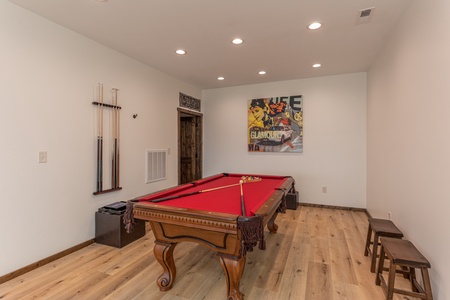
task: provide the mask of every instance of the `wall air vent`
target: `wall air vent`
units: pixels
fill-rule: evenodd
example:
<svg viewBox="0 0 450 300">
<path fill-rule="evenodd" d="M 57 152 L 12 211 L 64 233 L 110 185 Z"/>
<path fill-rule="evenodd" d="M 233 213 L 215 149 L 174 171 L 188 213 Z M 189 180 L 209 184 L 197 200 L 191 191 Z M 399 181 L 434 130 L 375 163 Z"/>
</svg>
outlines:
<svg viewBox="0 0 450 300">
<path fill-rule="evenodd" d="M 146 183 L 167 179 L 167 158 L 168 150 L 146 150 L 146 166 L 145 173 Z"/>
<path fill-rule="evenodd" d="M 358 11 L 358 15 L 357 17 L 356 24 L 361 24 L 370 22 L 371 19 L 373 15 L 375 7 L 372 7 L 368 8 L 362 9 Z"/>
</svg>

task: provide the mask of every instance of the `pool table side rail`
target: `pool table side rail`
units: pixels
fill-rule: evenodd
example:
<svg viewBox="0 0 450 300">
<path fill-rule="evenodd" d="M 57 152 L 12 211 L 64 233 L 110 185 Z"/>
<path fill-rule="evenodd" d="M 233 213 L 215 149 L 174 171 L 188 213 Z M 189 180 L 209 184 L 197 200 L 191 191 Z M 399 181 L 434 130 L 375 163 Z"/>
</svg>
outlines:
<svg viewBox="0 0 450 300">
<path fill-rule="evenodd" d="M 155 204 L 148 202 L 134 203 L 134 218 L 152 221 L 161 222 L 195 228 L 209 230 L 212 228 L 216 231 L 235 234 L 237 233 L 237 226 L 236 221 L 239 216 L 234 214 L 222 213 L 188 209 L 184 208 L 173 207 Z"/>
<path fill-rule="evenodd" d="M 278 208 L 282 207 L 286 208 L 286 197 L 287 193 L 294 189 L 294 185 L 295 183 L 293 177 L 286 177 L 286 180 L 282 184 L 270 197 L 255 213 L 255 216 L 262 216 L 264 221 L 264 225 L 268 224 L 267 223 L 266 216 L 271 217 Z M 285 213 L 285 209 L 282 208 L 280 211 Z"/>
<path fill-rule="evenodd" d="M 218 179 L 222 177 L 227 176 L 227 174 L 222 173 L 200 179 L 187 183 L 180 185 L 173 186 L 154 192 L 139 196 L 133 199 L 132 200 L 136 202 L 139 201 L 150 201 L 146 199 L 149 198 L 153 199 L 155 195 L 159 194 L 163 195 L 169 191 L 171 195 L 174 192 L 183 190 L 191 188 L 210 181 L 213 180 Z"/>
<path fill-rule="evenodd" d="M 188 189 L 195 186 L 193 183 L 187 183 L 182 185 L 169 187 L 158 191 L 156 192 L 149 193 L 132 199 L 131 201 L 136 202 L 152 202 L 148 199 L 160 198 L 159 197 L 155 197 L 155 195 L 161 195 L 161 197 L 163 197 L 167 196 L 167 192 L 170 195 L 177 191 L 187 190 Z"/>
<path fill-rule="evenodd" d="M 164 206 L 150 203 L 143 202 L 134 204 L 134 217 L 138 219 L 149 221 L 154 235 L 157 242 L 170 243 L 177 243 L 185 241 L 201 243 L 213 250 L 221 253 L 235 256 L 239 255 L 240 245 L 240 233 L 237 220 L 239 216 L 225 213 L 214 213 L 203 211 Z"/>
<path fill-rule="evenodd" d="M 282 201 L 285 196 L 284 192 L 280 190 L 276 190 L 270 197 L 255 213 L 255 216 L 261 216 L 264 224 L 265 227 L 272 216 L 277 210 L 280 206 Z"/>
<path fill-rule="evenodd" d="M 281 190 L 285 191 L 285 193 L 295 193 L 295 180 L 290 176 L 285 176 L 286 180 L 283 183 L 279 188 Z"/>
</svg>

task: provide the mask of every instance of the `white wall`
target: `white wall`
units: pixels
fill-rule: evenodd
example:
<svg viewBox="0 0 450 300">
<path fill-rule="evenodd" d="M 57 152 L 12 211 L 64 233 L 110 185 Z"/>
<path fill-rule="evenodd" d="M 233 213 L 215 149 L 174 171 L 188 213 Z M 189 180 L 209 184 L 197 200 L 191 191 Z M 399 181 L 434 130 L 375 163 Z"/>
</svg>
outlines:
<svg viewBox="0 0 450 300">
<path fill-rule="evenodd" d="M 243 172 L 288 175 L 293 176 L 296 181 L 296 186 L 300 193 L 300 202 L 352 207 L 366 208 L 366 181 L 366 73 L 351 74 L 235 87 L 209 90 L 203 91 L 204 127 L 204 174 L 209 175 L 220 172 Z M 303 132 L 304 149 L 302 154 L 284 153 L 247 153 L 247 100 L 255 98 L 286 96 L 303 94 L 304 127 Z M 326 186 L 329 193 L 322 193 L 322 186 Z"/>
<path fill-rule="evenodd" d="M 435 299 L 450 299 L 450 257 L 450 236 L 448 232 L 450 225 L 450 199 L 448 189 L 450 178 L 450 102 L 449 98 L 450 70 L 450 2 L 443 0 L 412 1 L 411 6 L 395 29 L 378 58 L 369 71 L 368 84 L 367 207 L 372 216 L 387 218 L 389 210 L 392 214 L 392 219 L 403 232 L 430 261 L 432 286 Z"/>
<path fill-rule="evenodd" d="M 177 184 L 177 108 L 179 91 L 197 98 L 202 94 L 200 90 L 168 76 L 22 9 L 5 0 L 0 0 L 0 38 L 2 42 L 0 49 L 0 164 L 1 168 L 0 179 L 0 235 L 1 239 L 0 256 L 0 276 L 90 239 L 94 238 L 94 212 L 100 207 L 112 202 L 127 199 L 169 186 Z M 94 196 L 96 177 L 96 140 L 95 121 L 96 111 L 91 102 L 95 100 L 94 92 L 98 81 L 105 85 L 105 100 L 110 101 L 112 87 L 119 88 L 119 103 L 123 108 L 121 112 L 121 181 L 122 191 Z M 172 149 L 169 159 L 169 179 L 151 184 L 144 184 L 144 151 L 148 149 Z M 48 164 L 38 164 L 38 151 L 48 151 Z M 137 112 L 138 119 L 131 118 Z"/>
</svg>

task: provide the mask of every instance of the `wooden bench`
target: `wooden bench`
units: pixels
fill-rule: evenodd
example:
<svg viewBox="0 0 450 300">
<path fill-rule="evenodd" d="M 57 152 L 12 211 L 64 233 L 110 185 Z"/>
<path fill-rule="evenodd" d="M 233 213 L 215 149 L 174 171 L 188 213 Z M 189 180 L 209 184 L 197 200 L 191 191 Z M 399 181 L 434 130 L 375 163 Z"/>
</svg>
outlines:
<svg viewBox="0 0 450 300">
<path fill-rule="evenodd" d="M 402 239 L 381 237 L 380 240 L 381 243 L 380 256 L 376 277 L 376 284 L 381 285 L 386 295 L 387 300 L 393 299 L 393 294 L 397 293 L 410 296 L 428 300 L 432 300 L 432 294 L 430 280 L 428 270 L 431 266 L 427 259 L 424 257 L 410 241 Z M 411 291 L 398 289 L 395 288 L 395 279 L 397 266 L 409 269 L 409 277 L 411 284 Z M 385 254 L 390 263 L 389 268 L 388 282 L 387 284 L 382 274 L 384 269 Z M 424 287 L 421 286 L 416 279 L 416 268 L 420 270 Z"/>
<path fill-rule="evenodd" d="M 370 254 L 372 258 L 370 270 L 373 274 L 375 271 L 376 263 L 376 259 L 378 256 L 378 252 L 379 238 L 382 237 L 402 238 L 403 234 L 396 226 L 392 221 L 383 219 L 370 218 L 368 219 L 369 223 L 364 255 L 367 256 Z M 371 239 L 373 231 L 374 235 L 373 242 Z M 370 249 L 370 244 L 374 245 L 372 249 Z"/>
</svg>

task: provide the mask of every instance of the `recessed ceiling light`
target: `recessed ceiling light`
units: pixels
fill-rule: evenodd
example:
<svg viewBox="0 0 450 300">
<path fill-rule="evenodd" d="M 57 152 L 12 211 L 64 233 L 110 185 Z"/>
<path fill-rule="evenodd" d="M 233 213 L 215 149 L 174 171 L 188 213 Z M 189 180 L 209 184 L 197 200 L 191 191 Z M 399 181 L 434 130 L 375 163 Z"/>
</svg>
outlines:
<svg viewBox="0 0 450 300">
<path fill-rule="evenodd" d="M 224 80 L 225 78 L 221 76 L 221 77 L 216 78 L 219 80 Z"/>
<path fill-rule="evenodd" d="M 265 75 L 266 73 L 266 71 L 259 71 L 258 74 L 261 75 Z"/>
<path fill-rule="evenodd" d="M 317 63 L 312 65 L 313 68 L 317 68 L 321 67 L 321 64 Z"/>
<path fill-rule="evenodd" d="M 186 51 L 182 49 L 179 49 L 175 51 L 177 54 L 182 55 L 186 54 Z"/>
<path fill-rule="evenodd" d="M 99 2 L 107 2 L 107 0 L 96 0 Z"/>
<path fill-rule="evenodd" d="M 313 22 L 315 23 L 311 23 L 308 27 L 309 29 L 314 30 L 319 28 L 323 25 L 322 24 L 318 22 Z"/>
<path fill-rule="evenodd" d="M 236 45 L 242 44 L 243 42 L 243 40 L 239 38 L 236 38 L 232 40 L 232 43 Z"/>
</svg>

